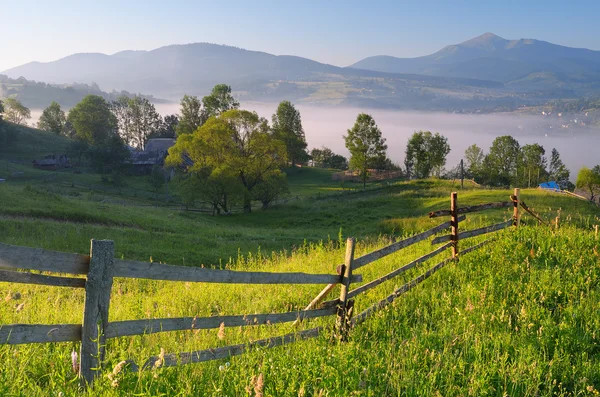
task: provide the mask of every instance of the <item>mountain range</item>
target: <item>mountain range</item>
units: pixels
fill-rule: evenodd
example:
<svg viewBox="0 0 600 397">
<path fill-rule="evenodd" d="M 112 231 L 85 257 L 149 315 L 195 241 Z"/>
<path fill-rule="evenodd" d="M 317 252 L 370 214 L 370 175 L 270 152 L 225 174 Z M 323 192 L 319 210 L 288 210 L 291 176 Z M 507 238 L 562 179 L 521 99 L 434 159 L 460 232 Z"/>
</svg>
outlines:
<svg viewBox="0 0 600 397">
<path fill-rule="evenodd" d="M 75 54 L 49 63 L 33 62 L 1 72 L 12 78 L 22 77 L 53 84 L 96 83 L 104 90 L 126 90 L 176 100 L 185 94 L 206 95 L 215 84 L 224 83 L 230 84 L 239 99 L 265 101 L 287 99 L 305 103 L 441 110 L 472 109 L 501 109 L 542 102 L 551 99 L 600 94 L 600 51 L 565 47 L 531 39 L 507 40 L 489 33 L 461 43 L 448 46 L 432 55 L 409 59 L 386 56 L 368 57 L 348 67 L 338 67 L 295 56 L 279 56 L 227 46 L 204 43 L 165 46 L 151 51 L 125 51 L 110 55 L 91 53 Z"/>
</svg>

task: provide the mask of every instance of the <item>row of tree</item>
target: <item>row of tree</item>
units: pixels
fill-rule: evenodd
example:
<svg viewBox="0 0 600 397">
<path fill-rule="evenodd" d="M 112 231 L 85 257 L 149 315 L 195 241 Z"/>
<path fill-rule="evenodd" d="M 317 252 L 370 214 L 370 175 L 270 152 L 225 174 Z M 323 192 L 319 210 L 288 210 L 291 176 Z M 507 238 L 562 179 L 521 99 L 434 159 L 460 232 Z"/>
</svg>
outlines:
<svg viewBox="0 0 600 397">
<path fill-rule="evenodd" d="M 487 154 L 478 146 L 474 144 L 467 148 L 465 152 L 466 168 L 467 175 L 473 178 L 479 183 L 492 186 L 513 186 L 532 187 L 549 180 L 558 182 L 563 188 L 569 188 L 573 185 L 569 182 L 570 172 L 561 160 L 559 153 L 556 149 L 552 149 L 549 161 L 545 156 L 546 152 L 543 146 L 536 143 L 521 146 L 517 140 L 511 136 L 500 136 L 494 140 Z"/>
</svg>

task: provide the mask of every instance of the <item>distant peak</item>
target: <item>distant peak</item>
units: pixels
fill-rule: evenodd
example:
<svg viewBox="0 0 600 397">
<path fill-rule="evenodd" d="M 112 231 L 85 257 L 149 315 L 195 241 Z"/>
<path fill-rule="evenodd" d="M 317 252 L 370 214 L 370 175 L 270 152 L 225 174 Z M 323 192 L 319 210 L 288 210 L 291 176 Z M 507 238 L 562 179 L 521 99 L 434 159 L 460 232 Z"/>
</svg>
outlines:
<svg viewBox="0 0 600 397">
<path fill-rule="evenodd" d="M 503 38 L 495 34 L 490 32 L 487 32 L 477 37 L 476 39 L 503 39 Z"/>
</svg>

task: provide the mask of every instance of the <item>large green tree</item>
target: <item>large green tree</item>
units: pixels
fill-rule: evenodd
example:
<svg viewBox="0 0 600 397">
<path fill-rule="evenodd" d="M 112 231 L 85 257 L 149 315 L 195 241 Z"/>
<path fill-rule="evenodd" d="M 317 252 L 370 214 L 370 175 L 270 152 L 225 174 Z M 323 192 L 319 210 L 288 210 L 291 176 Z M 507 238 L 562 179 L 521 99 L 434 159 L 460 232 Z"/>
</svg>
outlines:
<svg viewBox="0 0 600 397">
<path fill-rule="evenodd" d="M 185 95 L 180 102 L 181 107 L 180 112 L 179 121 L 176 129 L 177 135 L 189 134 L 193 133 L 203 124 L 202 103 L 198 97 Z"/>
<path fill-rule="evenodd" d="M 161 125 L 161 118 L 154 106 L 149 100 L 140 96 L 135 96 L 131 98 L 126 96 L 122 96 L 112 103 L 111 108 L 117 120 L 119 133 L 123 141 L 130 146 L 143 150 L 149 137 L 157 132 Z"/>
<path fill-rule="evenodd" d="M 551 157 L 548 171 L 550 180 L 555 181 L 563 188 L 566 188 L 563 186 L 569 185 L 570 172 L 568 168 L 565 166 L 560 157 L 560 155 L 557 149 L 553 148 L 551 153 Z"/>
<path fill-rule="evenodd" d="M 545 157 L 545 149 L 538 143 L 525 145 L 521 149 L 521 161 L 522 165 L 519 169 L 523 170 L 519 173 L 520 177 L 520 184 L 527 187 L 536 186 L 541 182 L 546 181 L 548 173 L 546 169 L 547 165 L 547 161 Z"/>
<path fill-rule="evenodd" d="M 217 116 L 229 110 L 238 109 L 240 104 L 233 96 L 231 87 L 226 84 L 219 84 L 214 86 L 210 94 L 202 98 L 203 111 L 202 109 L 202 116 L 204 123 L 209 117 Z"/>
<path fill-rule="evenodd" d="M 438 133 L 433 134 L 429 131 L 418 131 L 413 134 L 408 142 L 405 154 L 405 164 L 407 175 L 419 178 L 426 178 L 432 175 L 436 175 L 439 177 L 446 162 L 447 155 L 451 150 L 446 138 Z"/>
<path fill-rule="evenodd" d="M 26 120 L 31 118 L 31 114 L 30 110 L 26 107 L 18 100 L 14 98 L 6 98 L 4 104 L 4 112 L 6 120 L 16 124 L 26 125 Z"/>
<path fill-rule="evenodd" d="M 272 117 L 272 127 L 274 136 L 285 143 L 288 157 L 293 167 L 296 162 L 304 163 L 309 157 L 306 150 L 307 144 L 304 131 L 302 125 L 300 113 L 290 101 L 282 101 L 278 106 L 276 112 Z"/>
<path fill-rule="evenodd" d="M 349 167 L 358 173 L 363 183 L 365 189 L 369 174 L 369 169 L 386 158 L 386 154 L 387 146 L 380 130 L 372 116 L 361 112 L 357 117 L 355 124 L 347 133 L 344 137 L 346 147 L 350 153 Z"/>
<path fill-rule="evenodd" d="M 483 150 L 474 143 L 465 150 L 465 157 L 466 163 L 465 167 L 468 175 L 472 178 L 478 180 L 482 172 L 483 163 L 485 156 Z"/>
<path fill-rule="evenodd" d="M 517 181 L 517 166 L 520 162 L 520 144 L 511 136 L 501 136 L 496 138 L 493 142 L 489 152 L 485 157 L 483 165 L 485 172 L 485 183 L 496 186 L 508 186 Z"/>
<path fill-rule="evenodd" d="M 231 188 L 236 184 L 229 181 L 233 180 L 242 187 L 244 211 L 250 212 L 252 199 L 258 185 L 264 183 L 286 163 L 286 152 L 284 144 L 273 136 L 266 120 L 259 117 L 256 113 L 242 110 L 233 109 L 223 113 L 218 117 L 212 117 L 192 134 L 184 134 L 179 136 L 175 145 L 170 149 L 167 161 L 168 165 L 177 166 L 182 164 L 186 158 L 192 161 L 193 165 L 187 171 L 206 178 L 211 178 L 213 183 L 220 183 Z"/>
<path fill-rule="evenodd" d="M 117 135 L 117 120 L 111 111 L 109 103 L 100 96 L 92 95 L 88 95 L 74 107 L 69 112 L 67 119 L 74 129 L 76 137 L 84 141 L 91 146 L 96 146 L 105 144 L 113 137 Z"/>
<path fill-rule="evenodd" d="M 576 185 L 577 188 L 582 189 L 589 193 L 591 201 L 595 201 L 596 196 L 600 190 L 600 166 L 596 166 L 592 169 L 585 167 L 581 168 L 578 174 Z"/>
<path fill-rule="evenodd" d="M 57 102 L 53 101 L 43 112 L 38 121 L 37 126 L 40 130 L 49 131 L 53 132 L 58 135 L 62 132 L 66 122 L 66 117 L 65 113 Z"/>
</svg>

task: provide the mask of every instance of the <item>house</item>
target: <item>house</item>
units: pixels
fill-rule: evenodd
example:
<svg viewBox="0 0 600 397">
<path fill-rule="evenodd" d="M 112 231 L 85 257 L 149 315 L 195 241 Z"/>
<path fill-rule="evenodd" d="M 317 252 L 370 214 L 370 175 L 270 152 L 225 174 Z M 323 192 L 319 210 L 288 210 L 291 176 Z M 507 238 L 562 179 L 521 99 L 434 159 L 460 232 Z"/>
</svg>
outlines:
<svg viewBox="0 0 600 397">
<path fill-rule="evenodd" d="M 155 165 L 163 167 L 165 158 L 167 157 L 169 148 L 175 144 L 176 140 L 175 138 L 156 138 L 148 140 L 148 141 L 144 150 L 142 151 L 131 150 L 128 162 L 132 167 L 133 172 L 137 174 L 150 174 L 150 173 Z"/>
<path fill-rule="evenodd" d="M 54 155 L 48 155 L 43 158 L 45 159 L 35 160 L 32 162 L 34 167 L 40 169 L 53 170 L 65 168 L 69 168 L 71 167 L 69 159 L 66 155 L 62 154 L 58 156 Z"/>
</svg>

